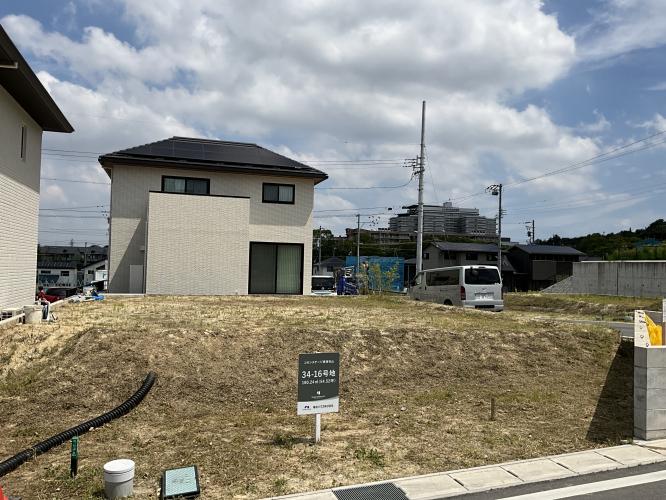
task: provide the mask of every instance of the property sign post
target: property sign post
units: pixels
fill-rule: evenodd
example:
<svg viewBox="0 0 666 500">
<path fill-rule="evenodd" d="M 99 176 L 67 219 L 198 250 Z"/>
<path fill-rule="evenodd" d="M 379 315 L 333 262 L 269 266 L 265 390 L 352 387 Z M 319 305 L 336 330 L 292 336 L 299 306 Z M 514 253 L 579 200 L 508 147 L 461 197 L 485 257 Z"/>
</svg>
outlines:
<svg viewBox="0 0 666 500">
<path fill-rule="evenodd" d="M 320 441 L 321 427 L 321 413 L 339 412 L 339 353 L 303 353 L 299 355 L 298 370 L 298 391 L 297 414 L 302 415 L 315 414 L 315 430 L 314 435 L 315 443 Z"/>
</svg>

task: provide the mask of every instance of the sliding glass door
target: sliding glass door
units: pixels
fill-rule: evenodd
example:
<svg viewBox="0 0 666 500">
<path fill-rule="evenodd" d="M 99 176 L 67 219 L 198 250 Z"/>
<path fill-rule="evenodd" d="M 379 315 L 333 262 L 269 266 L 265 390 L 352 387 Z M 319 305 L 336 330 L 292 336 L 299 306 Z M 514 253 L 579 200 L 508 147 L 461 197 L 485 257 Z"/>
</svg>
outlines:
<svg viewBox="0 0 666 500">
<path fill-rule="evenodd" d="M 302 294 L 303 266 L 303 244 L 256 243 L 250 243 L 250 265 L 249 294 Z"/>
</svg>

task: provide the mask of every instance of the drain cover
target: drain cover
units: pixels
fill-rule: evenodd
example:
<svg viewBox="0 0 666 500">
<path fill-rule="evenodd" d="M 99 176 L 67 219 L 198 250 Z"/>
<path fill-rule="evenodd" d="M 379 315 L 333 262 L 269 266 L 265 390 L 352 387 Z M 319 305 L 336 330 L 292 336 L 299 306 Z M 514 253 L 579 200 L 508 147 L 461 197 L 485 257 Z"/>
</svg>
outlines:
<svg viewBox="0 0 666 500">
<path fill-rule="evenodd" d="M 333 492 L 338 500 L 409 500 L 404 491 L 399 488 L 393 483 L 381 483 L 381 484 L 336 490 Z"/>
</svg>

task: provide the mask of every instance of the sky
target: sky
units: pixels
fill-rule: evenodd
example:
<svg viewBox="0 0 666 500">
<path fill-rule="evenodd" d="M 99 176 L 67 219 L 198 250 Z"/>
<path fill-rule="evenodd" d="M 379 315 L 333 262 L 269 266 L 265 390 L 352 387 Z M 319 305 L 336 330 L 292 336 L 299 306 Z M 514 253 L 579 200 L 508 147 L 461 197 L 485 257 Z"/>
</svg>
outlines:
<svg viewBox="0 0 666 500">
<path fill-rule="evenodd" d="M 286 0 L 282 1 L 168 0 L 1 0 L 0 22 L 75 128 L 72 134 L 44 133 L 40 223 L 41 244 L 106 243 L 110 181 L 97 162 L 98 155 L 178 135 L 256 143 L 328 172 L 330 178 L 316 187 L 314 222 L 339 234 L 356 223 L 355 213 L 361 213 L 365 229 L 388 226 L 388 216 L 417 201 L 417 183 L 405 161 L 419 156 L 422 101 L 426 101 L 425 203 L 477 207 L 484 216 L 497 216 L 497 198 L 484 191 L 488 185 L 503 183 L 503 235 L 523 243 L 527 239 L 525 222 L 534 220 L 537 239 L 643 227 L 664 215 L 666 118 L 666 11 L 661 0 L 536 1 L 532 0 L 364 0 Z"/>
</svg>

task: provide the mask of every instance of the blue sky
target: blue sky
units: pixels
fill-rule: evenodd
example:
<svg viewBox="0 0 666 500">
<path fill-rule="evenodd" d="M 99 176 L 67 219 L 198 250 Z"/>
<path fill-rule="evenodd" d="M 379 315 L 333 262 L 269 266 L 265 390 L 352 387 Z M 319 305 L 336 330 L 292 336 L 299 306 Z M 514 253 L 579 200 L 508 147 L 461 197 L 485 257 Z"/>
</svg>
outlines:
<svg viewBox="0 0 666 500">
<path fill-rule="evenodd" d="M 41 207 L 93 209 L 98 212 L 74 212 L 82 217 L 41 217 L 40 239 L 44 244 L 73 240 L 101 243 L 106 239 L 107 178 L 96 163 L 95 155 L 175 135 L 201 136 L 255 142 L 326 170 L 330 177 L 315 193 L 315 222 L 340 233 L 350 226 L 359 207 L 380 207 L 360 212 L 377 214 L 380 226 L 386 225 L 389 206 L 395 210 L 416 200 L 416 181 L 397 189 L 345 189 L 403 185 L 409 180 L 409 170 L 399 167 L 403 159 L 417 156 L 421 100 L 428 101 L 426 202 L 478 207 L 484 216 L 496 216 L 496 199 L 481 193 L 487 184 L 505 183 L 506 233 L 518 242 L 526 239 L 523 221 L 535 219 L 537 237 L 566 236 L 641 227 L 663 216 L 660 200 L 666 191 L 661 136 L 621 151 L 629 154 L 614 158 L 613 149 L 666 129 L 666 70 L 663 64 L 666 40 L 666 13 L 661 0 L 555 1 L 512 0 L 467 2 L 428 0 L 411 3 L 388 0 L 321 2 L 250 2 L 151 0 L 22 1 L 6 0 L 0 4 L 0 21 L 76 128 L 72 135 L 46 134 Z M 546 174 L 605 153 L 607 161 L 552 175 Z M 63 157 L 52 149 L 87 152 L 76 157 Z"/>
</svg>

